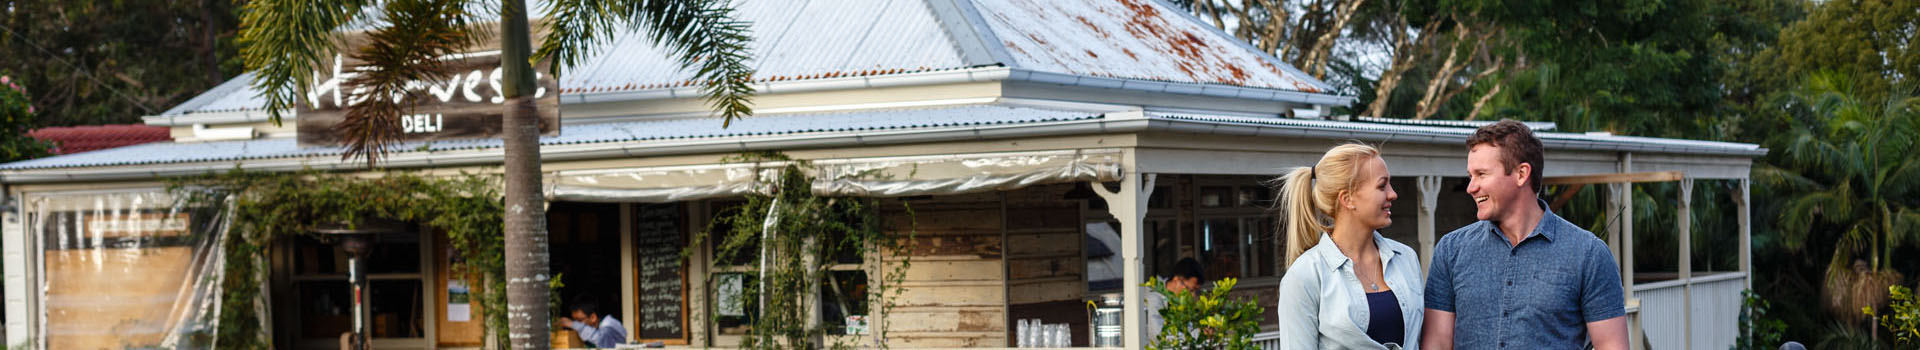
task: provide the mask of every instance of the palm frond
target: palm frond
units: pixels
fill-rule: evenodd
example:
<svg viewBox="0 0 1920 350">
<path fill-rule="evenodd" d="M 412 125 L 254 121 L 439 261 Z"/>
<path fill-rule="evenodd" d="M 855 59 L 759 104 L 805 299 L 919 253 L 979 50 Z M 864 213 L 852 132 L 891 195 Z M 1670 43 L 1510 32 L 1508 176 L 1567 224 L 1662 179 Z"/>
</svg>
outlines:
<svg viewBox="0 0 1920 350">
<path fill-rule="evenodd" d="M 1796 192 L 1815 191 L 1824 189 L 1825 185 L 1811 179 L 1799 173 L 1769 164 L 1759 164 L 1754 168 L 1752 177 L 1758 184 L 1786 192 Z"/>
<path fill-rule="evenodd" d="M 1819 169 L 1824 169 L 1837 181 L 1855 176 L 1859 170 L 1855 167 L 1857 160 L 1848 149 L 1851 145 L 1836 145 L 1824 135 L 1820 135 L 1810 132 L 1802 132 L 1795 136 L 1784 151 L 1789 161 L 1804 168 Z"/>
<path fill-rule="evenodd" d="M 751 114 L 751 97 L 754 91 L 749 82 L 755 71 L 747 64 L 750 58 L 747 46 L 750 41 L 747 23 L 732 19 L 732 11 L 725 1 L 709 0 L 672 1 L 667 0 L 555 0 L 547 13 L 549 32 L 534 56 L 535 60 L 554 58 L 553 72 L 557 75 L 565 68 L 577 65 L 593 53 L 590 47 L 609 41 L 621 30 L 644 32 L 655 43 L 669 49 L 681 65 L 695 67 L 695 81 L 702 85 L 710 103 L 724 118 L 723 125 L 730 126 L 731 121 Z"/>
<path fill-rule="evenodd" d="M 392 0 L 382 8 L 390 25 L 374 31 L 368 35 L 369 43 L 352 54 L 353 58 L 365 62 L 365 69 L 348 83 L 358 88 L 353 99 L 365 101 L 348 107 L 344 119 L 335 131 L 348 145 L 342 159 L 366 157 L 369 167 L 374 166 L 389 147 L 397 143 L 401 135 L 399 120 L 424 94 L 423 90 L 410 88 L 417 82 L 442 80 L 449 74 L 442 58 L 472 46 L 474 40 L 463 0 Z"/>
<path fill-rule="evenodd" d="M 1833 255 L 1829 262 L 1829 269 L 1843 269 L 1850 265 L 1852 260 L 1856 259 L 1858 253 L 1867 249 L 1874 237 L 1873 223 L 1859 222 L 1854 224 L 1846 226 L 1844 231 L 1837 237 Z M 1875 252 L 1866 252 L 1870 255 Z"/>
<path fill-rule="evenodd" d="M 1902 207 L 1893 213 L 1891 219 L 1890 232 L 1887 232 L 1889 244 L 1897 247 L 1911 241 L 1920 240 L 1920 210 L 1912 207 Z"/>
<path fill-rule="evenodd" d="M 266 100 L 270 118 L 275 124 L 279 124 L 283 113 L 296 107 L 301 95 L 312 83 L 316 69 L 327 64 L 335 52 L 332 31 L 354 20 L 370 2 L 365 0 L 315 1 L 305 0 L 256 0 L 245 4 L 238 39 L 241 46 L 241 57 L 247 68 L 256 74 L 252 82 L 254 88 L 261 91 Z"/>
</svg>

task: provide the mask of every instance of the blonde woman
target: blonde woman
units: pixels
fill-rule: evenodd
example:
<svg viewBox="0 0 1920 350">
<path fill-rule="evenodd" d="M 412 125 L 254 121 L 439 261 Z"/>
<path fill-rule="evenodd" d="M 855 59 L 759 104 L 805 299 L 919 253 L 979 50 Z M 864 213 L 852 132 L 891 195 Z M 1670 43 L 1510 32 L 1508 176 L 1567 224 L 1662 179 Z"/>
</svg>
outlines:
<svg viewBox="0 0 1920 350">
<path fill-rule="evenodd" d="M 1391 224 L 1391 204 L 1397 197 L 1390 183 L 1389 171 L 1377 148 L 1362 144 L 1345 144 L 1330 149 L 1314 166 L 1294 168 L 1282 177 L 1279 201 L 1287 247 L 1287 270 L 1280 285 L 1278 312 L 1281 349 L 1417 349 L 1424 309 L 1420 261 L 1410 247 L 1384 237 L 1375 231 Z"/>
</svg>

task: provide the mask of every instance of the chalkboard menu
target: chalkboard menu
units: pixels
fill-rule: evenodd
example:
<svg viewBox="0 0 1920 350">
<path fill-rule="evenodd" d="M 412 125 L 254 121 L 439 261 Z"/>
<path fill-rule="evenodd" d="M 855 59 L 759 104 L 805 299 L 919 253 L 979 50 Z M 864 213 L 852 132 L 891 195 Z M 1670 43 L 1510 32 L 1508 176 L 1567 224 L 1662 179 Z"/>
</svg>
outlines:
<svg viewBox="0 0 1920 350">
<path fill-rule="evenodd" d="M 635 257 L 637 264 L 638 301 L 637 338 L 648 340 L 666 340 L 685 339 L 686 332 L 685 271 L 681 253 L 684 244 L 681 229 L 681 212 L 679 204 L 639 205 L 633 224 L 636 231 Z"/>
</svg>

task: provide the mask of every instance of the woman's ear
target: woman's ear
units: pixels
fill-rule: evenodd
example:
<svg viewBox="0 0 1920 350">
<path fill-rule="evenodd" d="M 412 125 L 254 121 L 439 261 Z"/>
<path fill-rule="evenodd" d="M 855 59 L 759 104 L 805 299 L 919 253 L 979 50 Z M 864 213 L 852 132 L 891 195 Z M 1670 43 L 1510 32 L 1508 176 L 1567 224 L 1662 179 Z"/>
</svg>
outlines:
<svg viewBox="0 0 1920 350">
<path fill-rule="evenodd" d="M 1353 199 L 1352 192 L 1348 190 L 1342 190 L 1337 197 L 1339 202 L 1341 206 L 1349 210 L 1354 210 L 1358 208 L 1353 204 Z"/>
</svg>

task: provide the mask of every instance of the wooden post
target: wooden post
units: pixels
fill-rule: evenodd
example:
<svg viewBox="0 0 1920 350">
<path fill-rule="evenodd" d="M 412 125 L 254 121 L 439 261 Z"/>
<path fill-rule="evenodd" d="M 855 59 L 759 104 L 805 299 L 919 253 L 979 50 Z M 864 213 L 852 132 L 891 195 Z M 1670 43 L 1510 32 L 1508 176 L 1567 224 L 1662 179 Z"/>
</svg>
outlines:
<svg viewBox="0 0 1920 350">
<path fill-rule="evenodd" d="M 1737 223 L 1739 237 L 1738 258 L 1738 269 L 1744 274 L 1745 288 L 1751 289 L 1753 276 L 1752 267 L 1751 244 L 1750 179 L 1741 179 L 1737 188 L 1738 194 L 1732 198 L 1737 201 L 1736 205 Z"/>
<path fill-rule="evenodd" d="M 1144 322 L 1142 311 L 1145 290 L 1140 286 L 1143 282 L 1142 247 L 1144 243 L 1142 226 L 1147 209 L 1146 204 L 1154 185 L 1155 174 L 1139 174 L 1136 155 L 1133 150 L 1126 150 L 1123 156 L 1123 172 L 1120 191 L 1113 191 L 1098 183 L 1092 183 L 1091 187 L 1106 201 L 1109 212 L 1117 220 L 1122 221 L 1121 228 L 1123 267 L 1123 341 L 1126 349 L 1143 349 L 1146 336 L 1143 332 Z"/>
<path fill-rule="evenodd" d="M 1633 182 L 1624 182 L 1612 185 L 1618 212 L 1616 226 L 1620 235 L 1620 242 L 1618 250 L 1623 288 L 1623 295 L 1626 301 L 1638 304 L 1634 289 L 1636 271 L 1635 267 L 1633 215 L 1634 211 L 1633 198 Z M 1629 339 L 1630 348 L 1642 350 L 1644 335 L 1640 320 L 1643 313 L 1637 312 L 1630 320 Z M 1633 172 L 1631 153 L 1621 153 L 1620 158 L 1619 171 L 1623 173 Z"/>
<path fill-rule="evenodd" d="M 1683 318 L 1683 338 L 1686 342 L 1681 349 L 1691 349 L 1692 331 L 1691 306 L 1691 292 L 1693 286 L 1691 268 L 1691 197 L 1694 181 L 1690 178 L 1686 178 L 1679 181 L 1679 193 L 1678 210 L 1676 214 L 1677 222 L 1677 236 L 1679 251 L 1679 277 L 1682 282 L 1683 302 L 1682 312 Z"/>
<path fill-rule="evenodd" d="M 1429 268 L 1437 235 L 1435 224 L 1435 212 L 1440 189 L 1444 179 L 1439 176 L 1422 176 L 1417 178 L 1417 188 L 1419 192 L 1419 202 L 1417 224 L 1418 229 L 1419 253 L 1423 273 Z"/>
<path fill-rule="evenodd" d="M 619 248 L 620 294 L 620 315 L 630 339 L 637 339 L 639 321 L 637 317 L 637 287 L 634 250 L 635 219 L 635 209 L 633 203 L 619 203 L 618 207 L 619 227 L 618 234 Z"/>
</svg>

